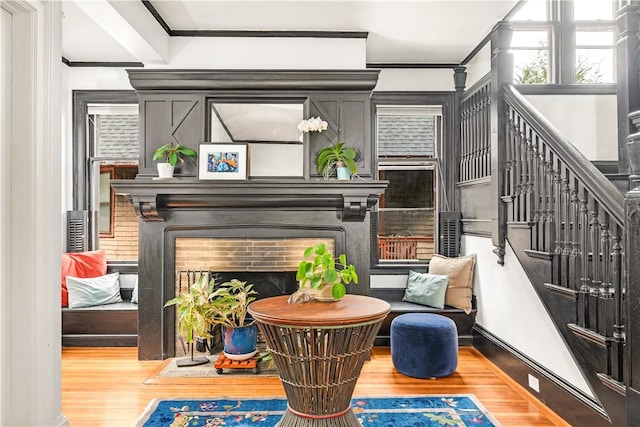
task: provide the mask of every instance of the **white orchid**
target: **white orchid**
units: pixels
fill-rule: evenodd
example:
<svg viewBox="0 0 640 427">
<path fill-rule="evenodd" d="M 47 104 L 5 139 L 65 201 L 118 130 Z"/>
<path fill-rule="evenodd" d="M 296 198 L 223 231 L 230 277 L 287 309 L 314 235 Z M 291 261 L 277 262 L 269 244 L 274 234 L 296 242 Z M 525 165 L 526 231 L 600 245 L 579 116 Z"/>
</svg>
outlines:
<svg viewBox="0 0 640 427">
<path fill-rule="evenodd" d="M 328 123 L 319 117 L 313 117 L 302 121 L 298 124 L 298 128 L 300 132 L 302 132 L 299 138 L 300 142 L 304 141 L 303 140 L 303 134 L 306 132 L 313 132 L 311 131 L 321 132 L 327 129 Z"/>
</svg>

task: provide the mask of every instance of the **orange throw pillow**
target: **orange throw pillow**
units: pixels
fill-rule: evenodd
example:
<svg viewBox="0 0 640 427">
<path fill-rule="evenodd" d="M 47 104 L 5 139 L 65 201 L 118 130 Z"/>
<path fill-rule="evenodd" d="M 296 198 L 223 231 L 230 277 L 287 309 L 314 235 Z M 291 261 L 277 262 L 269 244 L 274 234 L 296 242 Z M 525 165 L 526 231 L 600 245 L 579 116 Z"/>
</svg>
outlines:
<svg viewBox="0 0 640 427">
<path fill-rule="evenodd" d="M 72 276 L 82 278 L 93 278 L 105 275 L 107 271 L 106 255 L 104 250 L 71 253 L 63 253 L 61 261 L 61 291 L 62 307 L 68 307 L 68 292 L 66 284 L 66 276 Z"/>
</svg>

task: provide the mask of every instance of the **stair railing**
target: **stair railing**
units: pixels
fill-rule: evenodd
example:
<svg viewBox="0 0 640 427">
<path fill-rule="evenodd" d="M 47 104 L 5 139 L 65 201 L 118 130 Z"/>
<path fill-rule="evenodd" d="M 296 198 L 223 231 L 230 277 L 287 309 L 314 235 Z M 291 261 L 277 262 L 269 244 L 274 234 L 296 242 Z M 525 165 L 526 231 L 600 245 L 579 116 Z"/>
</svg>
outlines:
<svg viewBox="0 0 640 427">
<path fill-rule="evenodd" d="M 568 141 L 511 85 L 506 84 L 502 91 L 507 113 L 502 126 L 506 127 L 506 140 L 502 199 L 509 207 L 506 222 L 529 223 L 531 251 L 552 260 L 552 272 L 547 287 L 577 299 L 575 323 L 570 326 L 574 332 L 607 347 L 610 353 L 607 376 L 618 382 L 623 382 L 623 361 L 614 355 L 623 354 L 624 337 L 624 253 L 622 243 L 624 232 L 624 197 L 614 185 L 608 180 Z"/>
</svg>

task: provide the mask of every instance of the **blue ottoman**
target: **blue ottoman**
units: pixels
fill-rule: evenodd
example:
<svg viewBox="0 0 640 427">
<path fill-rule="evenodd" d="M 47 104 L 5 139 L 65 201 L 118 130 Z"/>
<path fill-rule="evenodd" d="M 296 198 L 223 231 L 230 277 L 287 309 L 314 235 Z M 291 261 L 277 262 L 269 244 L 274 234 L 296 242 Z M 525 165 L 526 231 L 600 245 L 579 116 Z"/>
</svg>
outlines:
<svg viewBox="0 0 640 427">
<path fill-rule="evenodd" d="M 458 359 L 458 337 L 456 323 L 449 318 L 441 315 L 428 313 L 410 313 L 401 315 L 393 319 L 391 325 L 390 340 L 392 360 L 394 367 L 403 374 L 417 378 L 436 378 L 449 376 L 456 370 Z"/>
</svg>

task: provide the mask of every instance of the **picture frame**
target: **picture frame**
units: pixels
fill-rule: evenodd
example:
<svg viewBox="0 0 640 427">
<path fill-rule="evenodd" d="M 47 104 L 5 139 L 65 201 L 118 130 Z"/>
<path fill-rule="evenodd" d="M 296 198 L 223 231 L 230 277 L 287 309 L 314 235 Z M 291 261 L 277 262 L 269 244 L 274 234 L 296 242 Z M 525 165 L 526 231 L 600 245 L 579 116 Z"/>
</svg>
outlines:
<svg viewBox="0 0 640 427">
<path fill-rule="evenodd" d="M 246 180 L 248 167 L 247 145 L 236 143 L 232 144 L 214 143 L 204 143 L 199 145 L 198 167 L 199 179 L 204 180 Z"/>
</svg>

